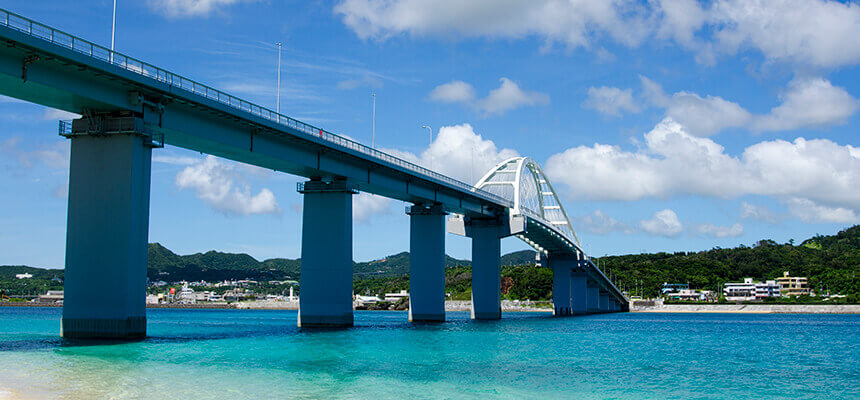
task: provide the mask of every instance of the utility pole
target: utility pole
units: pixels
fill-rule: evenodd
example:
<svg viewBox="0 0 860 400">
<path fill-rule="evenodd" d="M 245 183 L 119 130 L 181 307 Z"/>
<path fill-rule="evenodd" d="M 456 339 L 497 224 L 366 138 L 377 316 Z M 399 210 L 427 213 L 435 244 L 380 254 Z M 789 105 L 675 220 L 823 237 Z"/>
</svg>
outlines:
<svg viewBox="0 0 860 400">
<path fill-rule="evenodd" d="M 114 0 L 113 3 L 112 27 L 111 36 L 111 46 L 110 50 L 111 50 L 110 58 L 111 64 L 113 61 L 113 56 L 115 40 L 116 15 L 116 0 Z"/>
<path fill-rule="evenodd" d="M 429 143 L 430 147 L 428 147 L 428 149 L 430 156 L 430 168 L 432 171 L 433 167 L 433 156 L 432 149 L 431 149 L 433 140 L 432 135 L 433 135 L 431 126 L 425 125 L 421 127 L 424 129 L 427 129 L 429 133 Z"/>
<path fill-rule="evenodd" d="M 375 93 L 372 92 L 372 143 L 371 147 L 375 149 Z"/>
<path fill-rule="evenodd" d="M 281 58 L 282 42 L 276 42 L 275 44 L 278 48 L 278 59 L 277 78 L 277 82 L 276 107 L 276 111 L 278 114 L 278 123 L 280 118 L 280 92 L 281 70 Z"/>
</svg>

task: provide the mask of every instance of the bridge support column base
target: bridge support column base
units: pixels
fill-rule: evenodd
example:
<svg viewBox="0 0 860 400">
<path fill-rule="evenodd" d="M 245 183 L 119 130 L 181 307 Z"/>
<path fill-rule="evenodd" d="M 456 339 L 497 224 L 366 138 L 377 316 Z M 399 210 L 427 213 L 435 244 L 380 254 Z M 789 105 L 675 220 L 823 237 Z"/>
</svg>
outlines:
<svg viewBox="0 0 860 400">
<path fill-rule="evenodd" d="M 594 282 L 588 283 L 586 293 L 587 313 L 592 314 L 600 312 L 600 298 L 599 289 Z"/>
<path fill-rule="evenodd" d="M 473 223 L 471 228 L 472 248 L 472 309 L 471 318 L 477 320 L 496 320 L 501 319 L 501 294 L 500 227 L 495 224 L 484 225 Z"/>
<path fill-rule="evenodd" d="M 609 294 L 601 291 L 600 296 L 600 303 L 599 308 L 601 313 L 606 313 L 611 311 L 610 306 L 610 301 Z"/>
<path fill-rule="evenodd" d="M 410 264 L 409 285 L 410 289 L 409 306 L 409 322 L 445 322 L 445 212 L 438 206 L 427 206 L 417 205 L 409 208 L 407 212 L 410 216 Z"/>
<path fill-rule="evenodd" d="M 146 315 L 145 302 L 151 159 L 152 148 L 147 137 L 129 131 L 121 133 L 91 135 L 85 132 L 71 135 L 71 150 L 68 204 L 63 315 L 61 325 L 61 335 L 67 338 L 132 340 L 146 336 Z M 104 126 L 110 126 L 114 121 L 107 119 Z"/>
<path fill-rule="evenodd" d="M 141 339 L 146 336 L 146 317 L 130 317 L 123 319 L 81 319 L 63 318 L 61 323 L 62 325 L 62 337 L 70 339 L 96 339 L 119 340 L 128 340 Z"/>
<path fill-rule="evenodd" d="M 575 260 L 572 261 L 570 257 L 550 254 L 547 258 L 548 266 L 552 269 L 553 275 L 553 293 L 552 297 L 553 305 L 553 316 L 570 316 L 572 312 L 571 307 L 571 268 L 575 266 Z"/>
<path fill-rule="evenodd" d="M 345 181 L 337 180 L 329 183 L 312 180 L 299 186 L 299 190 L 303 195 L 302 258 L 298 326 L 304 328 L 324 327 L 324 328 L 353 326 L 352 287 L 352 195 L 357 192 Z"/>
<path fill-rule="evenodd" d="M 570 288 L 571 286 L 571 311 L 572 315 L 582 315 L 588 313 L 587 302 L 587 275 L 583 272 L 576 272 L 571 274 Z"/>
</svg>

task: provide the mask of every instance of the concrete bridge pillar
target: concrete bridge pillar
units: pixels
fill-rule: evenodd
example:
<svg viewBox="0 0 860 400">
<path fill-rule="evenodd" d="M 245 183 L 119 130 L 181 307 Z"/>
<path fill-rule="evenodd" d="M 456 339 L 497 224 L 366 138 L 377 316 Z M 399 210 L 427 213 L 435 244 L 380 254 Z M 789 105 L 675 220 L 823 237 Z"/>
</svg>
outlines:
<svg viewBox="0 0 860 400">
<path fill-rule="evenodd" d="M 567 316 L 571 315 L 571 290 L 572 270 L 576 265 L 576 261 L 567 256 L 550 254 L 547 258 L 548 264 L 553 273 L 553 316 Z"/>
<path fill-rule="evenodd" d="M 71 151 L 68 202 L 66 256 L 62 326 L 62 336 L 68 338 L 117 339 L 138 339 L 146 336 L 146 320 L 145 299 L 152 144 L 148 136 L 141 134 L 142 122 L 130 117 L 103 119 L 98 131 L 89 129 L 88 119 L 74 120 L 72 134 L 63 134 L 71 139 Z"/>
<path fill-rule="evenodd" d="M 353 268 L 352 249 L 352 195 L 358 192 L 344 180 L 326 182 L 319 180 L 312 180 L 299 185 L 299 192 L 303 194 L 302 259 L 300 282 L 300 303 L 298 321 L 298 327 L 345 327 L 353 325 L 352 289 Z"/>
<path fill-rule="evenodd" d="M 413 322 L 444 322 L 445 316 L 445 211 L 438 205 L 429 207 L 421 205 L 416 205 L 408 208 L 407 213 L 410 217 L 410 264 L 409 279 L 410 283 L 409 312 L 409 320 Z"/>
<path fill-rule="evenodd" d="M 596 282 L 589 280 L 587 284 L 586 297 L 586 305 L 588 313 L 600 313 L 600 301 L 599 288 Z"/>
<path fill-rule="evenodd" d="M 570 285 L 571 299 L 571 313 L 574 315 L 582 315 L 588 313 L 588 306 L 587 302 L 588 288 L 587 282 L 588 278 L 586 273 L 582 271 L 574 271 L 571 275 Z"/>
<path fill-rule="evenodd" d="M 472 223 L 470 235 L 472 239 L 472 319 L 483 320 L 497 320 L 501 318 L 501 282 L 500 241 L 499 226 L 494 224 Z"/>
<path fill-rule="evenodd" d="M 601 313 L 605 313 L 610 311 L 610 298 L 609 293 L 602 290 L 600 292 L 599 308 Z"/>
</svg>

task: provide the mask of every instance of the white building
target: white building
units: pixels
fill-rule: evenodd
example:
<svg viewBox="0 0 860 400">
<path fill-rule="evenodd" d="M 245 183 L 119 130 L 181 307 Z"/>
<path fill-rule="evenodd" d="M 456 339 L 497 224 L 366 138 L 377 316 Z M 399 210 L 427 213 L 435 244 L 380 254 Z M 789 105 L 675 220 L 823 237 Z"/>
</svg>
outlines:
<svg viewBox="0 0 860 400">
<path fill-rule="evenodd" d="M 752 301 L 761 300 L 768 297 L 780 297 L 780 287 L 776 281 L 754 282 L 752 278 L 744 278 L 744 282 L 730 282 L 725 284 L 723 291 L 727 301 Z"/>
<path fill-rule="evenodd" d="M 407 290 L 402 290 L 396 293 L 386 293 L 384 296 L 384 300 L 390 302 L 396 302 L 400 300 L 405 298 L 407 299 L 409 298 L 409 294 Z"/>
<path fill-rule="evenodd" d="M 28 273 L 25 273 L 21 274 L 17 274 L 14 276 L 18 279 L 29 279 L 33 277 L 33 275 Z"/>
</svg>

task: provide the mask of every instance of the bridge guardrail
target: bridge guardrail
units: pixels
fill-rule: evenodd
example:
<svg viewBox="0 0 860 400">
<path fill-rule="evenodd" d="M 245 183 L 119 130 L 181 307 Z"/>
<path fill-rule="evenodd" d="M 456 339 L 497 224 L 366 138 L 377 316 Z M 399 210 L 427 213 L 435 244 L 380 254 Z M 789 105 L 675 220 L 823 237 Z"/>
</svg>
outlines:
<svg viewBox="0 0 860 400">
<path fill-rule="evenodd" d="M 181 76 L 67 33 L 0 8 L 0 25 L 5 26 L 38 38 L 135 73 L 192 93 L 279 124 L 311 136 L 317 137 L 345 148 L 353 150 L 411 171 L 446 183 L 459 189 L 473 193 L 480 197 L 511 209 L 512 202 L 504 198 L 449 177 L 338 135 L 278 113 L 274 111 Z"/>
</svg>

